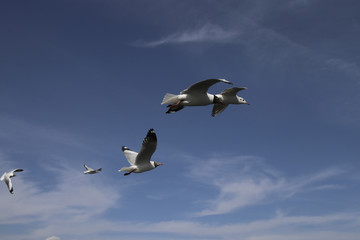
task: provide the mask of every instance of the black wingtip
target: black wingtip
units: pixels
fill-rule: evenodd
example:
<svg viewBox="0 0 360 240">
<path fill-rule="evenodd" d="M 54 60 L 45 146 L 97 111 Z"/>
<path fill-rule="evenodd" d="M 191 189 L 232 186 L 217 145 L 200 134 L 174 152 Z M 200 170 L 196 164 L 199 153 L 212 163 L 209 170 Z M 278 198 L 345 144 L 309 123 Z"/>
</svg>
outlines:
<svg viewBox="0 0 360 240">
<path fill-rule="evenodd" d="M 122 151 L 124 152 L 126 150 L 130 150 L 128 147 L 122 146 Z"/>
<path fill-rule="evenodd" d="M 157 141 L 157 137 L 155 132 L 153 128 L 151 128 L 148 132 L 146 138 L 152 139 L 156 141 Z"/>
</svg>

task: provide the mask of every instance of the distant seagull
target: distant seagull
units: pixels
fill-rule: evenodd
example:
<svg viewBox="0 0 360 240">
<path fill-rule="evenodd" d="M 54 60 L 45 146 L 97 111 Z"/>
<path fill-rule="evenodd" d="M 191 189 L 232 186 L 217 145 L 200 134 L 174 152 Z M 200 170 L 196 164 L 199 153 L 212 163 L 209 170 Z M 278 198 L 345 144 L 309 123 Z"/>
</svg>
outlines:
<svg viewBox="0 0 360 240">
<path fill-rule="evenodd" d="M 219 94 L 215 95 L 216 101 L 214 104 L 212 112 L 212 116 L 214 117 L 224 111 L 226 107 L 230 104 L 248 104 L 249 106 L 249 103 L 243 99 L 243 98 L 236 95 L 240 90 L 244 90 L 248 88 L 245 87 L 234 87 L 232 88 L 226 89 Z"/>
<path fill-rule="evenodd" d="M 135 152 L 124 146 L 123 145 L 122 150 L 124 154 L 131 166 L 127 167 L 124 167 L 117 171 L 121 172 L 123 171 L 127 172 L 123 175 L 125 176 L 131 174 L 132 172 L 137 173 L 139 173 L 151 170 L 163 164 L 155 161 L 150 161 L 151 158 L 156 149 L 157 145 L 157 138 L 154 129 L 150 129 L 147 134 L 143 141 L 142 146 L 139 153 Z"/>
<path fill-rule="evenodd" d="M 86 171 L 84 171 L 84 174 L 94 174 L 100 172 L 98 171 L 102 171 L 102 168 L 97 169 L 93 169 L 84 164 L 84 168 L 85 166 Z"/>
<path fill-rule="evenodd" d="M 165 113 L 171 113 L 176 112 L 182 109 L 186 106 L 200 106 L 209 105 L 218 102 L 214 95 L 207 93 L 208 89 L 214 84 L 219 82 L 223 82 L 229 84 L 233 84 L 225 79 L 207 79 L 194 84 L 184 90 L 178 95 L 168 93 L 165 95 L 161 104 L 169 104 L 167 107 L 170 109 Z"/>
<path fill-rule="evenodd" d="M 8 188 L 10 193 L 13 194 L 13 188 L 11 178 L 17 176 L 13 173 L 17 172 L 21 172 L 24 170 L 22 169 L 15 169 L 9 172 L 5 172 L 0 179 L 1 181 L 5 181 L 6 184 Z"/>
</svg>

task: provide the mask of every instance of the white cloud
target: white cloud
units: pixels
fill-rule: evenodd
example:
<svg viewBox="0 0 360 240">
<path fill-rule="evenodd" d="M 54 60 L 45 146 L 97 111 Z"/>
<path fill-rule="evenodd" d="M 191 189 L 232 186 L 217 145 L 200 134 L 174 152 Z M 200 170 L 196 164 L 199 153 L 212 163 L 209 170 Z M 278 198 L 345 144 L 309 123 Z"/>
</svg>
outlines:
<svg viewBox="0 0 360 240">
<path fill-rule="evenodd" d="M 60 238 L 55 236 L 51 236 L 51 237 L 45 239 L 48 240 L 62 240 Z"/>
<path fill-rule="evenodd" d="M 159 40 L 145 43 L 137 43 L 136 46 L 150 47 L 154 47 L 166 44 L 177 43 L 183 43 L 206 42 L 227 42 L 231 40 L 238 35 L 238 32 L 225 30 L 217 25 L 210 24 L 206 24 L 196 29 L 179 32 L 172 34 Z"/>
<path fill-rule="evenodd" d="M 123 234 L 130 233 L 130 239 L 134 239 L 138 235 L 145 233 L 155 233 L 158 235 L 147 235 L 147 240 L 155 239 L 159 239 L 159 236 L 164 236 L 164 239 L 178 239 L 182 237 L 187 239 L 191 238 L 218 239 L 226 240 L 239 239 L 245 240 L 260 239 L 285 239 L 287 238 L 297 240 L 299 235 L 309 237 L 305 239 L 321 239 L 336 240 L 345 232 L 348 240 L 357 240 L 360 236 L 360 231 L 348 231 L 351 229 L 358 229 L 359 225 L 359 218 L 358 213 L 354 213 L 342 213 L 326 215 L 312 216 L 291 216 L 277 215 L 272 218 L 247 222 L 228 223 L 224 224 L 212 223 L 202 223 L 198 221 L 187 221 L 179 220 L 155 222 L 156 223 L 144 222 L 125 222 L 123 221 L 113 222 L 97 219 L 90 222 L 91 228 L 87 224 L 73 226 L 71 223 L 56 225 L 50 225 L 45 231 L 49 231 L 64 232 L 81 236 L 84 236 L 84 233 L 89 234 L 90 239 L 98 239 L 95 235 L 101 232 L 112 232 L 116 235 L 120 233 Z M 92 234 L 94 238 L 90 238 Z"/>
<path fill-rule="evenodd" d="M 202 169 L 202 171 L 192 170 L 190 175 L 205 183 L 212 185 L 218 189 L 219 193 L 217 197 L 207 202 L 207 207 L 194 215 L 201 216 L 225 214 L 237 209 L 247 206 L 264 203 L 275 199 L 280 200 L 290 197 L 297 193 L 304 191 L 312 191 L 325 189 L 330 184 L 322 185 L 321 182 L 335 176 L 342 174 L 344 170 L 336 168 L 329 168 L 309 176 L 305 176 L 289 179 L 284 177 L 278 172 L 265 165 L 262 161 L 253 157 L 244 157 L 226 158 L 226 160 L 217 157 L 210 159 L 205 162 L 198 159 L 195 162 L 202 165 L 191 169 Z M 220 176 L 219 172 L 225 173 Z"/>
<path fill-rule="evenodd" d="M 118 191 L 121 187 L 108 186 L 105 181 L 101 176 L 85 176 L 79 171 L 63 166 L 58 166 L 58 168 L 46 169 L 57 179 L 58 183 L 49 191 L 44 191 L 41 186 L 24 177 L 17 176 L 13 181 L 15 191 L 13 196 L 2 188 L 3 195 L 0 199 L 0 224 L 26 224 L 45 225 L 38 229 L 34 227 L 33 234 L 38 238 L 45 238 L 54 234 L 59 235 L 65 232 L 60 232 L 46 231 L 47 227 L 44 226 L 61 226 L 87 222 L 93 218 L 103 213 L 111 207 L 116 207 L 120 196 Z"/>
</svg>

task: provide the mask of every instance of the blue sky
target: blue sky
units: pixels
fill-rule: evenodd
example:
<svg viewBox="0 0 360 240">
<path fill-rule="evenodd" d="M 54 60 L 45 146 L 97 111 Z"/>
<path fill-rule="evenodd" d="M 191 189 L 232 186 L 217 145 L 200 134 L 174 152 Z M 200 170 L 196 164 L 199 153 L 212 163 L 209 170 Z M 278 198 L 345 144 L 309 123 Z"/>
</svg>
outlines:
<svg viewBox="0 0 360 240">
<path fill-rule="evenodd" d="M 11 240 L 146 239 L 189 240 L 301 240 L 358 240 L 360 236 L 359 174 L 360 100 L 360 21 L 358 1 L 323 0 L 165 1 L 126 0 L 122 1 L 73 0 L 69 1 L 9 1 L 1 3 L 0 12 L 0 67 L 0 170 L 4 172 L 16 168 L 25 169 L 13 179 L 14 195 L 10 195 L 4 183 L 0 184 L 0 239 Z M 252 105 L 230 106 L 216 118 L 211 117 L 211 106 L 186 108 L 174 114 L 165 114 L 167 108 L 160 104 L 165 93 L 178 93 L 194 83 L 209 78 L 224 78 L 248 89 L 238 93 Z M 152 159 L 165 164 L 152 171 L 125 177 L 116 171 L 128 164 L 121 150 L 123 145 L 137 151 L 149 128 L 154 128 L 158 138 L 158 147 Z M 83 163 L 95 168 L 104 168 L 100 174 L 84 175 Z M 210 93 L 218 94 L 229 85 L 218 83 L 209 89 Z"/>
</svg>

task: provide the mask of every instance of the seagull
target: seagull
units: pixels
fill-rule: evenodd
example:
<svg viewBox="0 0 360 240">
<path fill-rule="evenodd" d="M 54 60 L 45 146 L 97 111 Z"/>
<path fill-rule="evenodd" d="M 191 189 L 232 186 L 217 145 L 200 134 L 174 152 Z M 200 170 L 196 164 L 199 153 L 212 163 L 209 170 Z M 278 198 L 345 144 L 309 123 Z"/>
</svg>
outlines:
<svg viewBox="0 0 360 240">
<path fill-rule="evenodd" d="M 1 181 L 5 181 L 6 184 L 8 188 L 10 193 L 13 194 L 13 188 L 11 178 L 17 176 L 13 173 L 17 172 L 21 172 L 24 170 L 22 169 L 15 169 L 9 172 L 5 172 L 0 179 Z"/>
<path fill-rule="evenodd" d="M 165 113 L 171 113 L 176 112 L 182 109 L 186 106 L 200 106 L 209 105 L 218 102 L 214 95 L 207 93 L 208 89 L 214 84 L 219 82 L 223 82 L 229 84 L 233 84 L 225 79 L 207 79 L 194 84 L 184 90 L 178 95 L 173 94 L 169 93 L 166 93 L 161 104 L 161 105 L 165 104 L 169 104 L 167 107 L 170 109 Z"/>
<path fill-rule="evenodd" d="M 150 129 L 147 134 L 142 143 L 142 146 L 139 153 L 135 152 L 124 146 L 123 145 L 122 150 L 124 154 L 131 166 L 127 167 L 124 167 L 117 171 L 121 172 L 123 171 L 126 172 L 124 176 L 131 174 L 132 172 L 137 173 L 139 173 L 151 170 L 163 164 L 155 161 L 150 161 L 151 157 L 155 151 L 156 150 L 157 142 L 157 138 L 154 129 Z"/>
<path fill-rule="evenodd" d="M 103 169 L 101 168 L 97 169 L 93 169 L 89 167 L 85 164 L 84 163 L 84 168 L 85 166 L 86 171 L 84 171 L 84 174 L 93 174 L 97 173 Z"/>
<path fill-rule="evenodd" d="M 212 114 L 213 118 L 219 114 L 224 111 L 229 104 L 248 104 L 249 106 L 249 103 L 243 99 L 243 98 L 236 95 L 239 91 L 247 89 L 246 87 L 235 87 L 227 89 L 226 89 L 219 94 L 216 94 L 215 97 L 216 100 L 213 107 Z"/>
</svg>

